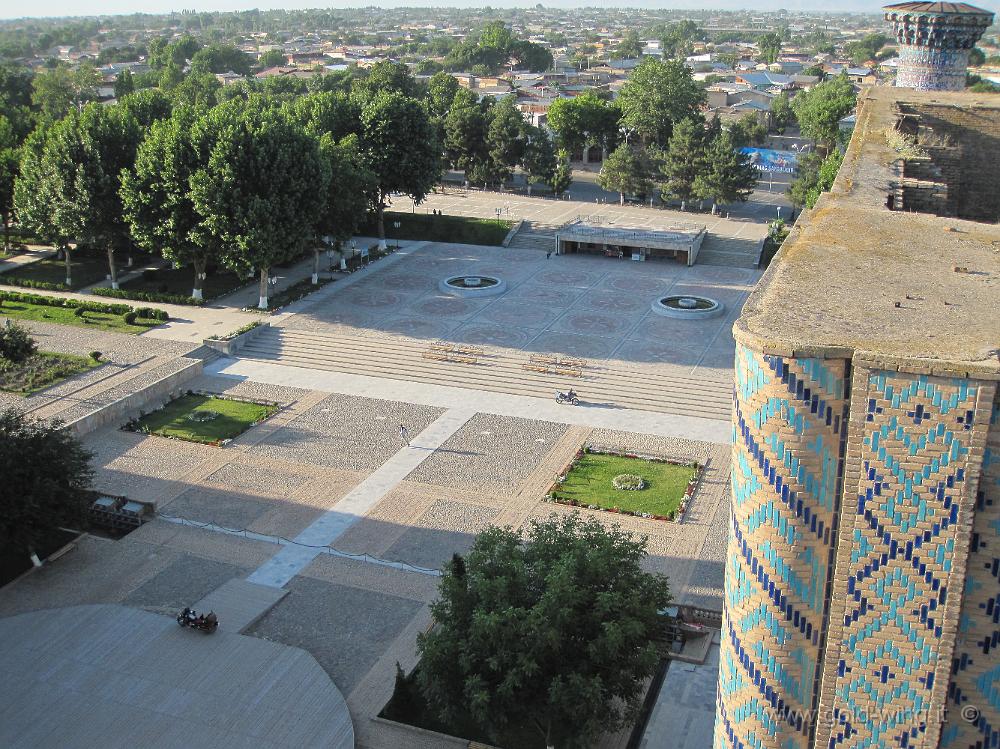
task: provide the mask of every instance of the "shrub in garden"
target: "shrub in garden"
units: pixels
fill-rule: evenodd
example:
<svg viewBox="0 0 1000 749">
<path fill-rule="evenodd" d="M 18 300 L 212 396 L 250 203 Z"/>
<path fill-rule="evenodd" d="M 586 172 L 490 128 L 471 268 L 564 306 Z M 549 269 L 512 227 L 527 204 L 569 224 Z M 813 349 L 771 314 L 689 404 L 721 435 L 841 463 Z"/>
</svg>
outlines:
<svg viewBox="0 0 1000 749">
<path fill-rule="evenodd" d="M 36 353 L 37 345 L 25 328 L 9 320 L 0 330 L 0 357 L 12 362 L 21 362 Z"/>
<path fill-rule="evenodd" d="M 100 361 L 103 355 L 101 351 L 91 351 L 89 354 L 90 358 L 95 361 Z"/>
<path fill-rule="evenodd" d="M 129 325 L 135 325 L 138 315 L 133 311 L 124 314 L 124 322 Z"/>
<path fill-rule="evenodd" d="M 84 307 L 78 307 L 74 309 L 74 316 L 83 318 L 86 311 Z"/>
</svg>

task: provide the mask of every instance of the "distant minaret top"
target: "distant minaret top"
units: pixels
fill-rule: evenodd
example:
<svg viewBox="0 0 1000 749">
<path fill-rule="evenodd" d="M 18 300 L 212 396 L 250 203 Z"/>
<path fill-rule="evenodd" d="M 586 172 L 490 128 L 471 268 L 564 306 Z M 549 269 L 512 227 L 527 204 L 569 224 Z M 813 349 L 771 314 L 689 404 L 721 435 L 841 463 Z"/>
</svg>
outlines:
<svg viewBox="0 0 1000 749">
<path fill-rule="evenodd" d="M 963 3 L 941 2 L 906 2 L 884 6 L 884 19 L 890 25 L 899 47 L 899 64 L 897 69 L 896 86 L 928 90 L 962 90 L 965 86 L 966 71 L 969 53 L 992 22 L 994 14 L 990 11 Z"/>
</svg>

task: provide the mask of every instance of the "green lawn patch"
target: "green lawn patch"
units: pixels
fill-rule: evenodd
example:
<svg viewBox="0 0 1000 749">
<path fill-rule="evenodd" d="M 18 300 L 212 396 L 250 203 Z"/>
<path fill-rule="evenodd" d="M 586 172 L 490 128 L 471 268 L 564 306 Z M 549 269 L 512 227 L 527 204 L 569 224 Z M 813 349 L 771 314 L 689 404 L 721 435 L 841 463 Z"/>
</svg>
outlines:
<svg viewBox="0 0 1000 749">
<path fill-rule="evenodd" d="M 30 320 L 83 327 L 95 330 L 105 330 L 133 334 L 141 333 L 162 324 L 162 320 L 136 316 L 134 323 L 127 323 L 125 319 L 126 315 L 102 311 L 84 310 L 78 315 L 75 308 L 0 299 L 0 316 L 21 320 Z"/>
<path fill-rule="evenodd" d="M 280 409 L 276 404 L 264 404 L 200 394 L 190 393 L 169 403 L 161 409 L 145 416 L 126 426 L 130 430 L 198 443 L 218 445 L 234 438 L 256 424 L 268 418 Z"/>
<path fill-rule="evenodd" d="M 91 358 L 61 353 L 39 352 L 16 364 L 0 359 L 0 390 L 26 396 L 56 384 L 82 372 L 101 366 L 102 362 Z"/>
<path fill-rule="evenodd" d="M 194 272 L 192 267 L 172 268 L 173 267 L 145 271 L 138 277 L 122 284 L 121 289 L 127 292 L 139 292 L 147 294 L 163 294 L 182 297 L 190 297 L 194 281 Z M 203 284 L 203 297 L 207 300 L 215 299 L 240 289 L 251 283 L 256 283 L 255 279 L 242 279 L 234 273 L 220 268 L 208 272 Z"/>
<path fill-rule="evenodd" d="M 672 519 L 682 510 L 682 504 L 698 479 L 700 468 L 696 463 L 682 464 L 659 459 L 594 452 L 580 452 L 565 474 L 565 478 L 551 489 L 550 496 L 554 501 L 573 505 L 662 519 Z M 643 488 L 637 490 L 619 489 L 614 486 L 615 477 L 628 475 L 642 478 Z"/>
<path fill-rule="evenodd" d="M 391 238 L 484 245 L 491 246 L 500 246 L 513 225 L 512 221 L 443 215 L 415 214 L 386 212 L 384 216 L 384 225 L 387 238 Z M 377 235 L 377 225 L 373 218 L 361 229 L 362 233 L 373 236 Z M 397 221 L 400 226 L 395 228 Z"/>
</svg>

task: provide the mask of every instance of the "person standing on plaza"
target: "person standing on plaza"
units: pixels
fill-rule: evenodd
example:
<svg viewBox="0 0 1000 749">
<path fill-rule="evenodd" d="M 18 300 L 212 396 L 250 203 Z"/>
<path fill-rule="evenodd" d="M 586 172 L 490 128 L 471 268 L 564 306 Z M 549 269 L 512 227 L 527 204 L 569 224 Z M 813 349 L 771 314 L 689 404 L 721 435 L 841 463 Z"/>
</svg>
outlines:
<svg viewBox="0 0 1000 749">
<path fill-rule="evenodd" d="M 408 431 L 405 425 L 401 423 L 400 426 L 400 437 L 402 442 L 408 447 L 410 443 L 409 440 Z"/>
</svg>

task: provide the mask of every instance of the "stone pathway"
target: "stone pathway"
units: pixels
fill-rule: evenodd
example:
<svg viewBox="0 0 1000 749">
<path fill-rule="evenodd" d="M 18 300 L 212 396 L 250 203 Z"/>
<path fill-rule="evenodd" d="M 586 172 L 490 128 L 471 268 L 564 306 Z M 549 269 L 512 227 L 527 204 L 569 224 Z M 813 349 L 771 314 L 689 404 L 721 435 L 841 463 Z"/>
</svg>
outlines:
<svg viewBox="0 0 1000 749">
<path fill-rule="evenodd" d="M 16 269 L 20 267 L 52 256 L 56 254 L 55 249 L 39 246 L 29 246 L 29 249 L 19 254 L 8 258 L 0 263 L 0 273 L 4 273 Z"/>
<path fill-rule="evenodd" d="M 447 411 L 337 503 L 333 509 L 325 513 L 293 539 L 295 545 L 286 546 L 247 578 L 250 582 L 279 588 L 285 585 L 329 546 L 346 530 L 369 511 L 402 480 L 469 420 L 475 414 L 475 410 L 454 408 Z"/>
</svg>

